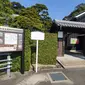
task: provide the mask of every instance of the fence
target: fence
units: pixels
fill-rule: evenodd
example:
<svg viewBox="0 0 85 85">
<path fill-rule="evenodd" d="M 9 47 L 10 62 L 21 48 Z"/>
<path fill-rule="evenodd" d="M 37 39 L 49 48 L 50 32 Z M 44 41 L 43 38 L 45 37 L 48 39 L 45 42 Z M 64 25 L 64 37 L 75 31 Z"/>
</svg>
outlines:
<svg viewBox="0 0 85 85">
<path fill-rule="evenodd" d="M 2 70 L 6 69 L 7 70 L 6 73 L 7 71 L 7 76 L 10 77 L 11 75 L 11 69 L 12 65 L 11 67 L 12 61 L 11 63 L 12 60 L 10 55 L 5 54 L 3 55 L 7 55 L 7 59 L 0 60 L 0 70 Z"/>
</svg>

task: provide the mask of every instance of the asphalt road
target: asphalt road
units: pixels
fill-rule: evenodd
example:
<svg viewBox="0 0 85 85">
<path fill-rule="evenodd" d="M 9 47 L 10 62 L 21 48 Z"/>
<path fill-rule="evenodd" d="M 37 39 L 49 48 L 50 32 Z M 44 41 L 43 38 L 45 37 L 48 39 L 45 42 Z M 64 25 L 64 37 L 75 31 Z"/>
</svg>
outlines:
<svg viewBox="0 0 85 85">
<path fill-rule="evenodd" d="M 50 81 L 44 82 L 46 81 L 40 82 L 39 82 L 35 85 L 85 85 L 85 68 L 81 68 L 79 69 L 71 69 L 65 70 L 67 69 L 61 70 L 59 71 L 62 71 L 69 79 L 69 81 L 70 79 L 72 83 L 67 83 L 69 82 L 64 83 L 66 82 L 58 83 L 51 83 Z"/>
<path fill-rule="evenodd" d="M 81 68 L 79 69 L 58 69 L 52 70 L 54 69 L 48 70 L 46 70 L 38 72 L 37 74 L 33 72 L 27 72 L 26 74 L 22 75 L 19 73 L 15 74 L 17 77 L 10 79 L 4 80 L 0 80 L 0 85 L 85 85 L 85 68 Z M 52 72 L 60 72 L 60 71 L 64 73 L 68 78 L 71 82 L 63 82 L 51 83 L 51 82 L 48 77 L 47 74 L 47 73 Z"/>
</svg>

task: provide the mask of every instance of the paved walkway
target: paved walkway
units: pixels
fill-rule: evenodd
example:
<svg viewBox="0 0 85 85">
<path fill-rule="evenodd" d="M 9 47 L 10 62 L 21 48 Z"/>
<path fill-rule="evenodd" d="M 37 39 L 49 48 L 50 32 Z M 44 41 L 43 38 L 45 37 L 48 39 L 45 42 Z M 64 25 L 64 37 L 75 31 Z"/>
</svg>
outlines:
<svg viewBox="0 0 85 85">
<path fill-rule="evenodd" d="M 82 69 L 67 69 L 69 70 L 62 69 L 58 69 L 52 70 L 54 69 L 48 70 L 46 70 L 38 72 L 37 74 L 33 72 L 27 72 L 26 74 L 22 75 L 18 73 L 14 73 L 15 77 L 16 75 L 17 77 L 11 79 L 5 80 L 1 81 L 3 80 L 0 80 L 0 85 L 85 85 L 85 68 L 80 68 Z M 63 82 L 51 83 L 51 82 L 47 74 L 47 73 L 54 72 L 60 72 L 61 71 L 62 72 L 69 78 L 70 82 Z"/>
<path fill-rule="evenodd" d="M 65 54 L 64 57 L 57 57 L 58 62 L 65 68 L 76 68 L 85 67 L 85 57 L 81 55 L 77 54 L 74 55 L 73 53 L 73 55 Z"/>
</svg>

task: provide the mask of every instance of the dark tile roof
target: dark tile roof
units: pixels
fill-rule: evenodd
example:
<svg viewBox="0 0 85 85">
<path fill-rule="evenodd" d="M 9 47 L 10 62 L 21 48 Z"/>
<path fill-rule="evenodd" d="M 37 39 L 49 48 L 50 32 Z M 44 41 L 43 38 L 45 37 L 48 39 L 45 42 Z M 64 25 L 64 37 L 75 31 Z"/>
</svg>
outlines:
<svg viewBox="0 0 85 85">
<path fill-rule="evenodd" d="M 81 22 L 68 21 L 62 20 L 54 20 L 54 23 L 58 26 L 68 27 L 79 28 L 85 28 L 85 23 Z"/>
</svg>

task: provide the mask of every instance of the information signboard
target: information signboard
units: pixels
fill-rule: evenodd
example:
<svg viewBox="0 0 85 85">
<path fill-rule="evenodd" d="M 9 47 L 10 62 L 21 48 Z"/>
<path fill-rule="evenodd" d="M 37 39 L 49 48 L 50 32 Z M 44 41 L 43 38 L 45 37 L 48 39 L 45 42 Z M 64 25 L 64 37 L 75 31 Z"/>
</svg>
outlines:
<svg viewBox="0 0 85 85">
<path fill-rule="evenodd" d="M 31 32 L 31 39 L 34 40 L 44 40 L 44 33 L 43 32 L 35 31 L 36 32 Z"/>
<path fill-rule="evenodd" d="M 23 35 L 23 29 L 14 28 L 2 26 L 0 26 L 0 52 L 4 52 L 17 51 L 22 51 Z"/>
<path fill-rule="evenodd" d="M 36 40 L 36 72 L 37 74 L 38 66 L 38 41 L 40 40 L 44 40 L 45 36 L 46 35 L 42 32 L 36 31 L 32 32 L 31 33 L 31 38 L 32 40 Z"/>
</svg>

